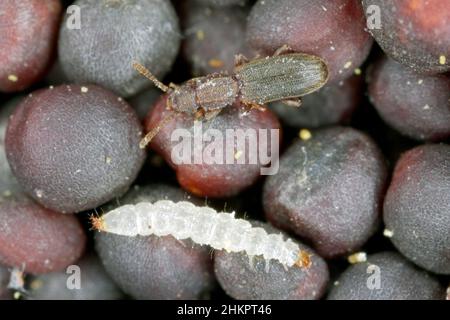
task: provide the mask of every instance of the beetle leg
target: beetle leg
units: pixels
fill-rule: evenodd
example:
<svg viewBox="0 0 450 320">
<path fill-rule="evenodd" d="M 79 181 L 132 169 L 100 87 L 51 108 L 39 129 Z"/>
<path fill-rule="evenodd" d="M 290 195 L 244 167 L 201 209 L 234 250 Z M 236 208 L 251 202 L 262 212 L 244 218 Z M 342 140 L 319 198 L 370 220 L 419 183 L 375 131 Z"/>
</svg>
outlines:
<svg viewBox="0 0 450 320">
<path fill-rule="evenodd" d="M 210 120 L 217 116 L 221 111 L 223 109 L 217 109 L 213 110 L 207 110 L 209 111 L 205 112 L 204 117 L 206 120 Z"/>
<path fill-rule="evenodd" d="M 237 67 L 249 62 L 249 59 L 242 54 L 238 54 L 236 55 L 235 56 L 235 67 Z"/>
<path fill-rule="evenodd" d="M 302 104 L 302 102 L 301 98 L 289 98 L 291 99 L 287 99 L 280 101 L 284 104 L 291 107 L 295 107 L 299 108 Z"/>
<path fill-rule="evenodd" d="M 266 107 L 255 102 L 243 102 L 244 105 L 250 110 L 257 109 L 255 110 L 261 111 L 265 111 L 266 109 Z"/>
<path fill-rule="evenodd" d="M 168 84 L 169 88 L 174 89 L 174 90 L 178 88 L 179 87 L 175 84 L 171 82 L 170 84 L 169 82 L 169 86 Z"/>
<path fill-rule="evenodd" d="M 204 109 L 200 108 L 195 112 L 194 116 L 195 120 L 201 120 L 203 117 L 204 119 L 205 113 Z"/>
<path fill-rule="evenodd" d="M 285 44 L 279 48 L 274 52 L 273 56 L 277 56 L 291 52 L 295 51 L 289 46 L 290 45 Z"/>
</svg>

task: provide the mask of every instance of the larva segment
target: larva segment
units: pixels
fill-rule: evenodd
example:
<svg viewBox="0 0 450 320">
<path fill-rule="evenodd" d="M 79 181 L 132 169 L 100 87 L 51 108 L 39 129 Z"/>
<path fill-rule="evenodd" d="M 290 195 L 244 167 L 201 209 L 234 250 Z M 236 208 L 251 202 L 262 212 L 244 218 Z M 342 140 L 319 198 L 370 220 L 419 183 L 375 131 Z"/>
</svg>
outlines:
<svg viewBox="0 0 450 320">
<path fill-rule="evenodd" d="M 198 207 L 189 202 L 182 201 L 177 203 L 166 200 L 162 200 L 154 203 L 142 202 L 136 205 L 126 205 L 113 210 L 99 218 L 92 219 L 93 227 L 102 231 L 128 236 L 135 236 L 139 235 L 146 236 L 150 235 L 163 236 L 170 235 L 179 240 L 190 238 L 196 243 L 202 245 L 208 245 L 217 250 L 225 250 L 229 252 L 245 252 L 249 257 L 263 256 L 266 261 L 275 260 L 287 267 L 295 266 L 302 267 L 310 267 L 309 253 L 300 250 L 298 245 L 290 239 L 284 240 L 281 234 L 269 234 L 261 227 L 253 227 L 248 221 L 234 218 L 234 213 L 216 212 L 213 208 L 203 207 Z"/>
<path fill-rule="evenodd" d="M 240 84 L 240 99 L 244 102 L 255 102 L 260 104 L 264 104 L 269 102 L 299 97 L 303 96 L 319 89 L 327 82 L 328 76 L 328 70 L 324 61 L 318 57 L 310 55 L 298 53 L 294 53 L 253 60 L 236 68 L 235 75 Z"/>
</svg>

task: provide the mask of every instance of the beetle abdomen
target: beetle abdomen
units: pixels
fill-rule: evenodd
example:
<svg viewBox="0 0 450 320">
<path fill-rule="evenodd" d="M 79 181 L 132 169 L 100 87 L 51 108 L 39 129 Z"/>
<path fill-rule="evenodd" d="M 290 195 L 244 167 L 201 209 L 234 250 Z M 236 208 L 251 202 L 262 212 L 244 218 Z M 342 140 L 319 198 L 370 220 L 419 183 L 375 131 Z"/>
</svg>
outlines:
<svg viewBox="0 0 450 320">
<path fill-rule="evenodd" d="M 262 104 L 274 101 L 303 96 L 319 89 L 325 84 L 328 78 L 328 70 L 324 61 L 318 57 L 310 55 L 298 53 L 294 53 L 254 60 L 236 68 L 235 77 L 240 81 L 240 90 L 241 100 L 245 102 L 253 102 Z"/>
</svg>

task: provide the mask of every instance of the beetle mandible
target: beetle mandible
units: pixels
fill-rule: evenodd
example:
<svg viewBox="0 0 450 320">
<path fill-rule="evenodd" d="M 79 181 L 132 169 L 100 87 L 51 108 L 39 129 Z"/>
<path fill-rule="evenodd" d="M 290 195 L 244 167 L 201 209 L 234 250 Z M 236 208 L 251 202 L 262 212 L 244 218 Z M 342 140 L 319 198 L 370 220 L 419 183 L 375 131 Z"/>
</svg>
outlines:
<svg viewBox="0 0 450 320">
<path fill-rule="evenodd" d="M 222 109 L 238 101 L 249 108 L 263 109 L 266 103 L 280 100 L 291 106 L 301 106 L 300 97 L 320 89 L 328 80 L 328 71 L 326 63 L 319 57 L 302 53 L 288 53 L 292 50 L 286 45 L 278 49 L 273 56 L 264 58 L 257 58 L 251 61 L 242 55 L 236 55 L 236 66 L 233 74 L 217 73 L 191 79 L 181 85 L 171 83 L 167 86 L 161 82 L 147 69 L 141 64 L 134 62 L 133 66 L 137 71 L 150 80 L 160 89 L 168 94 L 167 107 L 171 110 L 192 115 L 197 119 L 210 119 L 217 115 Z M 171 120 L 174 114 L 164 119 L 141 140 L 140 147 L 144 148 L 158 132 L 164 124 Z"/>
</svg>

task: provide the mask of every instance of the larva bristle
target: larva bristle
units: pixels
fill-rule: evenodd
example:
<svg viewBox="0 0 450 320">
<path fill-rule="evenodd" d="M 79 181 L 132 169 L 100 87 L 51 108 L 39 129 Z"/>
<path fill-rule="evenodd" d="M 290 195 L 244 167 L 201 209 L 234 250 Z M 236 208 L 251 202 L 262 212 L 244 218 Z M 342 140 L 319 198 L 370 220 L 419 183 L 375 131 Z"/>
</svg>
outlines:
<svg viewBox="0 0 450 320">
<path fill-rule="evenodd" d="M 91 214 L 90 221 L 92 226 L 94 230 L 101 231 L 106 231 L 105 226 L 104 220 L 102 216 L 97 216 L 93 214 L 92 216 Z"/>
<path fill-rule="evenodd" d="M 308 268 L 312 265 L 311 256 L 313 255 L 303 250 L 300 250 L 299 253 L 298 258 L 295 264 L 297 266 L 301 268 Z"/>
</svg>

